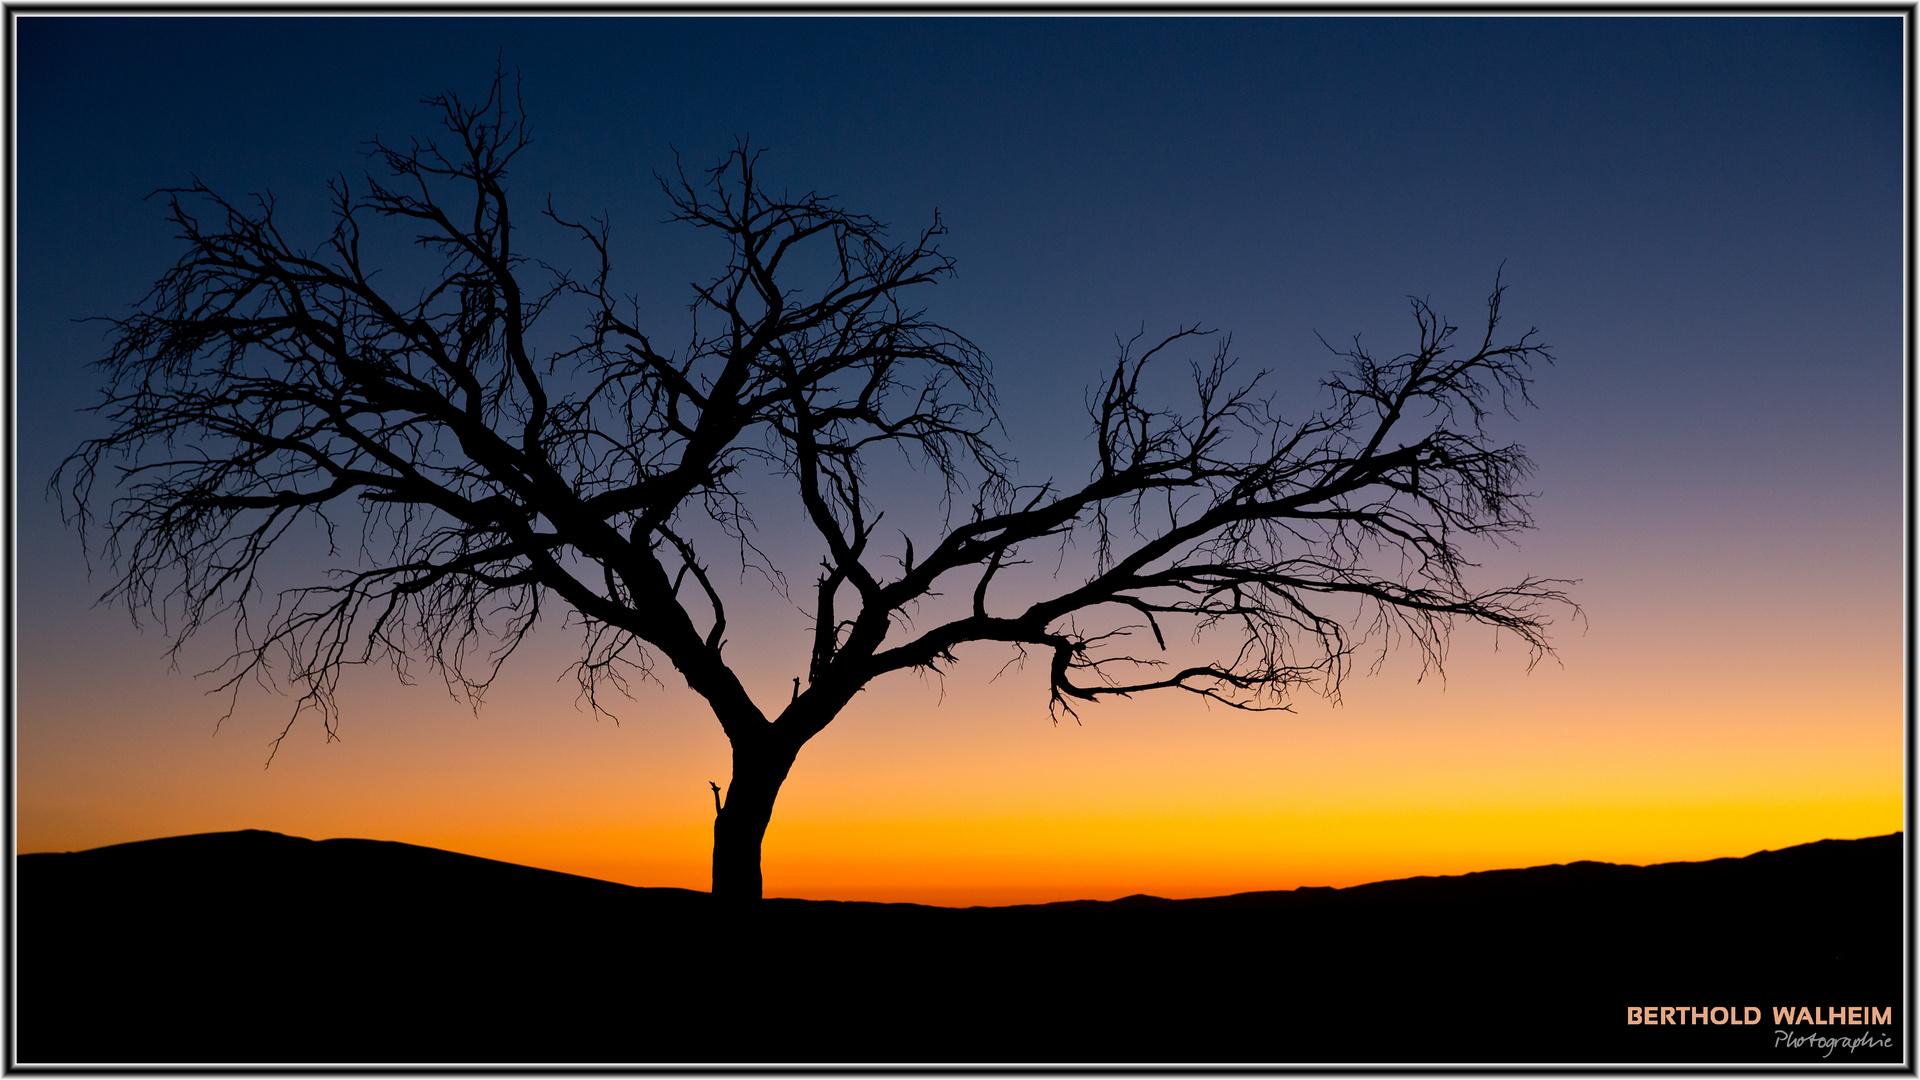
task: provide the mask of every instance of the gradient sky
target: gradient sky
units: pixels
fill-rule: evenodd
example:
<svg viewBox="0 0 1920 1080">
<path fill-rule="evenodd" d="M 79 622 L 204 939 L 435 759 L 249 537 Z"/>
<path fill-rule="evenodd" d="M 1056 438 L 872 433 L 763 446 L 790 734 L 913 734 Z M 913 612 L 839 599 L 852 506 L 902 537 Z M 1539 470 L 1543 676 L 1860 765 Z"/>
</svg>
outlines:
<svg viewBox="0 0 1920 1080">
<path fill-rule="evenodd" d="M 263 769 L 290 702 L 255 691 L 215 733 L 225 703 L 191 673 L 216 661 L 217 639 L 191 647 L 173 671 L 162 634 L 92 602 L 105 584 L 42 490 L 57 461 L 92 432 L 103 315 L 126 313 L 179 252 L 151 190 L 198 176 L 222 192 L 272 191 L 290 227 L 320 234 L 325 180 L 364 172 L 363 141 L 426 132 L 423 93 L 483 89 L 498 55 L 521 72 L 536 142 L 512 177 L 519 205 L 609 215 L 625 256 L 615 284 L 678 329 L 689 281 L 712 273 L 711 250 L 669 225 L 652 174 L 753 139 L 776 186 L 821 190 L 906 232 L 941 213 L 960 272 L 922 300 L 994 358 L 1009 441 L 1027 480 L 1083 471 L 1083 392 L 1122 334 L 1198 321 L 1232 331 L 1236 354 L 1305 394 L 1333 362 L 1314 335 L 1404 346 L 1413 294 L 1469 327 L 1503 263 L 1510 321 L 1537 326 L 1558 355 L 1513 431 L 1537 460 L 1535 529 L 1517 549 L 1483 552 L 1486 575 L 1575 577 L 1587 621 L 1557 627 L 1558 658 L 1527 672 L 1524 654 L 1463 630 L 1443 681 L 1401 657 L 1290 714 L 1245 715 L 1164 696 L 1085 709 L 1081 724 L 1050 722 L 1038 668 L 996 676 L 1006 655 L 975 646 L 944 681 L 898 676 L 874 686 L 801 754 L 766 837 L 768 894 L 977 904 L 1147 893 L 1189 896 L 1588 859 L 1638 863 L 1707 858 L 1902 827 L 1902 25 L 1899 18 L 52 18 L 21 15 L 17 22 L 17 849 L 68 850 L 164 835 L 243 828 L 408 841 L 645 885 L 706 886 L 714 780 L 728 776 L 725 736 L 684 687 L 642 688 L 611 723 L 575 706 L 568 631 L 542 632 L 476 714 L 428 676 L 410 688 L 379 671 L 348 679 L 339 742 L 305 720 Z M 770 596 L 729 653 L 769 701 L 787 685 L 801 621 Z"/>
</svg>

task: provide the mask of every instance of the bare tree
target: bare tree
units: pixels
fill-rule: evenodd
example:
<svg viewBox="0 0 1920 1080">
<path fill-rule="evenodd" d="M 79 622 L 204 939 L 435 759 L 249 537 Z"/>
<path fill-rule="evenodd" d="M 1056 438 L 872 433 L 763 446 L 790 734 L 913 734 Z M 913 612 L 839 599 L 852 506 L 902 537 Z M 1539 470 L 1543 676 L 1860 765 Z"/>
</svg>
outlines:
<svg viewBox="0 0 1920 1080">
<path fill-rule="evenodd" d="M 676 220 L 724 238 L 731 256 L 721 273 L 695 288 L 693 333 L 673 348 L 642 330 L 639 305 L 614 296 L 607 226 L 544 213 L 545 228 L 577 238 L 596 264 L 580 278 L 531 260 L 518 248 L 504 180 L 529 139 L 514 84 L 497 77 L 486 99 L 427 98 L 446 130 L 436 141 L 373 146 L 387 179 L 332 185 L 332 233 L 311 252 L 283 237 L 270 199 L 231 202 L 200 184 L 164 192 L 187 250 L 129 317 L 113 320 L 102 411 L 112 430 L 75 450 L 52 481 L 90 550 L 105 551 L 117 575 L 105 597 L 163 623 L 177 648 L 214 620 L 233 628 L 221 686 L 286 677 L 299 691 L 288 726 L 313 710 L 333 735 L 340 673 L 352 665 L 425 663 L 477 698 L 553 604 L 585 630 L 577 673 L 590 703 L 663 657 L 710 706 L 733 747 L 733 773 L 714 823 L 713 892 L 723 898 L 760 897 L 760 848 L 777 794 L 799 750 L 869 684 L 892 671 L 942 669 L 967 642 L 999 643 L 1046 659 L 1055 718 L 1102 698 L 1178 689 L 1236 709 L 1284 709 L 1296 689 L 1335 693 L 1363 639 L 1410 643 L 1432 666 L 1443 662 L 1450 627 L 1463 620 L 1512 633 L 1537 658 L 1547 651 L 1545 606 L 1566 602 L 1561 581 L 1532 578 L 1489 590 L 1468 584 L 1465 543 L 1525 529 L 1527 457 L 1487 431 L 1488 412 L 1527 401 L 1529 364 L 1551 358 L 1532 332 L 1499 338 L 1501 291 L 1496 283 L 1477 342 L 1416 301 L 1417 344 L 1392 358 L 1351 345 L 1318 410 L 1288 422 L 1263 394 L 1260 375 L 1238 380 L 1223 340 L 1192 371 L 1193 402 L 1180 410 L 1152 405 L 1143 374 L 1208 335 L 1195 327 L 1127 343 L 1088 401 L 1096 462 L 1084 482 L 1021 483 L 999 446 L 990 365 L 980 350 L 912 305 L 912 292 L 950 272 L 938 220 L 907 243 L 889 244 L 879 223 L 816 196 L 772 196 L 744 144 L 707 174 L 664 181 Z M 769 476 L 804 512 L 822 550 L 806 672 L 775 716 L 753 700 L 724 653 L 730 604 L 766 583 L 715 571 L 722 556 L 784 585 L 749 515 Z M 879 453 L 904 453 L 946 487 L 949 515 L 929 540 L 880 531 L 868 473 Z M 281 591 L 262 564 L 306 523 L 358 527 L 357 552 L 321 581 Z M 1056 574 L 1040 598 L 1004 585 L 1023 552 L 1073 542 L 1090 547 L 1087 573 Z M 381 277 L 363 256 L 363 230 L 396 225 L 416 232 L 418 288 Z M 924 629 L 913 618 L 941 594 L 970 598 Z M 573 335 L 535 329 L 546 315 L 574 310 Z"/>
</svg>

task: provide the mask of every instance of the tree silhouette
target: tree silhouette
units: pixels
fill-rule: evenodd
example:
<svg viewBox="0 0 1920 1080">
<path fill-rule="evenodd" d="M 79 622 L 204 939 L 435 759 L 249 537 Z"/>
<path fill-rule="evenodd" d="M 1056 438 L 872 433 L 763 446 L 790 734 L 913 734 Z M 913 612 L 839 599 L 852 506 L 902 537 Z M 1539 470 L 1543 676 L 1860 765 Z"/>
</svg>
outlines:
<svg viewBox="0 0 1920 1080">
<path fill-rule="evenodd" d="M 428 97 L 447 133 L 434 141 L 372 146 L 388 177 L 332 186 L 332 233 L 312 252 L 282 236 L 270 198 L 232 202 L 199 183 L 163 192 L 187 250 L 129 317 L 112 320 L 102 411 L 112 431 L 79 446 L 51 482 L 90 551 L 103 550 L 117 574 L 105 597 L 165 626 L 176 650 L 214 619 L 233 626 L 221 687 L 285 677 L 299 690 L 288 728 L 311 710 L 335 733 L 337 682 L 349 665 L 424 663 L 476 698 L 555 604 L 585 633 L 577 674 L 589 703 L 664 659 L 710 706 L 732 746 L 733 773 L 714 822 L 713 891 L 722 898 L 759 898 L 761 838 L 796 753 L 868 684 L 892 671 L 943 669 L 966 642 L 997 643 L 1045 658 L 1055 719 L 1101 698 L 1177 689 L 1238 709 L 1283 709 L 1297 688 L 1335 694 L 1361 640 L 1408 644 L 1436 666 L 1459 619 L 1511 632 L 1538 658 L 1547 650 L 1545 606 L 1566 602 L 1562 581 L 1532 578 L 1489 590 L 1469 586 L 1463 542 L 1527 528 L 1524 452 L 1487 431 L 1488 411 L 1527 401 L 1529 364 L 1551 358 L 1532 332 L 1501 339 L 1498 282 L 1477 344 L 1416 301 L 1417 345 L 1403 355 L 1376 357 L 1354 340 L 1317 411 L 1285 421 L 1253 377 L 1237 379 L 1224 340 L 1193 368 L 1190 406 L 1155 405 L 1142 374 L 1209 334 L 1195 327 L 1127 342 L 1088 402 L 1096 463 L 1085 481 L 1022 483 L 999 445 L 990 362 L 967 338 L 928 319 L 909 294 L 951 272 L 938 219 L 909 242 L 890 245 L 880 224 L 817 196 L 773 196 L 744 143 L 707 174 L 663 180 L 675 220 L 725 239 L 727 265 L 694 291 L 692 335 L 675 349 L 642 330 L 639 303 L 616 298 L 606 223 L 565 220 L 548 203 L 542 228 L 577 238 L 596 265 L 578 278 L 531 259 L 517 246 L 505 179 L 529 139 L 516 85 L 498 76 L 483 101 Z M 775 498 L 796 499 L 821 549 L 807 670 L 774 716 L 754 701 L 725 653 L 730 601 L 786 580 L 758 545 L 752 509 Z M 904 454 L 945 487 L 948 514 L 929 541 L 881 531 L 868 476 L 878 454 Z M 306 523 L 358 526 L 357 555 L 314 584 L 272 589 L 262 562 Z M 1056 574 L 1039 593 L 1005 584 L 1024 551 L 1072 542 L 1092 548 L 1086 575 Z M 413 230 L 422 256 L 366 257 L 393 225 Z M 913 619 L 943 593 L 963 598 L 934 626 Z M 572 337 L 535 329 L 545 316 L 577 313 Z M 736 584 L 714 570 L 722 554 L 743 568 Z"/>
</svg>

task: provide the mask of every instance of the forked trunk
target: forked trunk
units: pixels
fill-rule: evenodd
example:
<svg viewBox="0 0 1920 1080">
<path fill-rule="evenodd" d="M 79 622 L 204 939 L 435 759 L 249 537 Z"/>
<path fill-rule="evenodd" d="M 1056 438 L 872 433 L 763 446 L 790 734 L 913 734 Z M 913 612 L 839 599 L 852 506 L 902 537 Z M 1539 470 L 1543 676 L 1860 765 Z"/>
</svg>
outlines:
<svg viewBox="0 0 1920 1080">
<path fill-rule="evenodd" d="M 733 776 L 715 820 L 712 872 L 712 895 L 721 903 L 750 903 L 762 898 L 761 848 L 776 796 L 794 760 L 794 753 L 768 748 L 745 748 L 735 745 Z"/>
</svg>

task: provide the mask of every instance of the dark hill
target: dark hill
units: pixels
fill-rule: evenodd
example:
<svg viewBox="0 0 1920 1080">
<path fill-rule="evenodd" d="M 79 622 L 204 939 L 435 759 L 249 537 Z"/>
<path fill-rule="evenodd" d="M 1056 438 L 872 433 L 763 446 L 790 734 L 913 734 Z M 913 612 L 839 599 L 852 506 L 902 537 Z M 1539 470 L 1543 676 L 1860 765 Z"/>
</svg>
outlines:
<svg viewBox="0 0 1920 1080">
<path fill-rule="evenodd" d="M 1821 1045 L 1783 1045 L 1775 1030 L 1892 1042 L 1832 1051 L 1826 1060 L 1898 1062 L 1905 1043 L 1902 989 L 1903 836 L 1822 842 L 1740 858 L 1642 867 L 1590 863 L 1187 900 L 1145 897 L 986 909 L 775 900 L 749 918 L 713 911 L 704 892 L 637 888 L 404 844 L 306 839 L 252 831 L 153 840 L 75 853 L 21 855 L 17 861 L 18 1055 L 22 1062 L 1431 1062 L 1819 1062 Z M 1760 1024 L 1628 1025 L 1627 1007 L 1759 1007 Z M 1895 1023 L 1835 1027 L 1772 1021 L 1774 1007 L 1891 1007 Z"/>
</svg>

